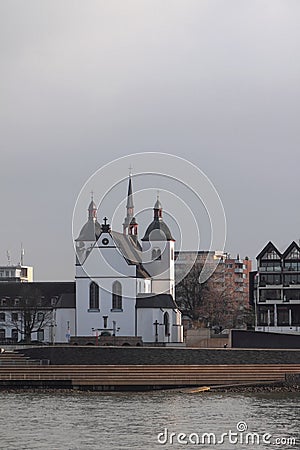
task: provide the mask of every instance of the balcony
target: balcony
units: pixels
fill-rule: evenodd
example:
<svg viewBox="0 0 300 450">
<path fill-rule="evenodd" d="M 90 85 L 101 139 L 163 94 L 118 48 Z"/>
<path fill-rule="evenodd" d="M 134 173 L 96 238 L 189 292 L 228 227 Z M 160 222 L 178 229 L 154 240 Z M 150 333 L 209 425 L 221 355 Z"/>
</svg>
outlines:
<svg viewBox="0 0 300 450">
<path fill-rule="evenodd" d="M 235 279 L 235 283 L 244 283 L 244 279 L 242 278 L 238 278 L 240 277 L 236 278 Z"/>
<path fill-rule="evenodd" d="M 243 273 L 243 268 L 235 268 L 234 271 L 236 273 Z"/>
</svg>

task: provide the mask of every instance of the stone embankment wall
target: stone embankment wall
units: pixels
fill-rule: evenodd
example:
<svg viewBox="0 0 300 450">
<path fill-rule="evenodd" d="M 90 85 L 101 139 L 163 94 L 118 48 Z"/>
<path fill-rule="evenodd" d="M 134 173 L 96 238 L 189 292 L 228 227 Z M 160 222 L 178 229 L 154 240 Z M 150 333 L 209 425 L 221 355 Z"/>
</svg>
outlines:
<svg viewBox="0 0 300 450">
<path fill-rule="evenodd" d="M 300 364 L 300 350 L 268 350 L 246 349 L 211 349 L 171 348 L 115 347 L 88 347 L 84 346 L 46 347 L 25 348 L 21 350 L 21 353 L 37 360 L 49 360 L 50 364 L 59 365 L 67 365 L 71 364 L 78 365 L 224 365 L 247 364 Z"/>
</svg>

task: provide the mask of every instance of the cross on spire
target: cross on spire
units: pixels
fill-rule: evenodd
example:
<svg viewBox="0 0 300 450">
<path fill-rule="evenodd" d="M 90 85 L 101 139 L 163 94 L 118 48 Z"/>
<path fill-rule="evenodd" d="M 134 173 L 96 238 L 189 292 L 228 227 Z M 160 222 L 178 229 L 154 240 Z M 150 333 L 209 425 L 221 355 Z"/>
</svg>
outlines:
<svg viewBox="0 0 300 450">
<path fill-rule="evenodd" d="M 104 225 L 107 225 L 108 218 L 106 217 L 104 217 L 103 222 L 104 220 Z"/>
</svg>

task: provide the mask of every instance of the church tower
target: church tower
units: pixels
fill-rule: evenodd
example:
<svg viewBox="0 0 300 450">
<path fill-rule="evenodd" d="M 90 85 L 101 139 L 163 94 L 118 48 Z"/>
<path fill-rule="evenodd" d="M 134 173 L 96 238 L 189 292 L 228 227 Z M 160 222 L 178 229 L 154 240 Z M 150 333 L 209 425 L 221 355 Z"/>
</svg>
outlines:
<svg viewBox="0 0 300 450">
<path fill-rule="evenodd" d="M 85 260 L 94 244 L 100 236 L 101 232 L 101 227 L 97 219 L 97 207 L 93 199 L 93 192 L 91 195 L 91 201 L 88 207 L 88 219 L 82 228 L 77 239 L 75 240 L 76 244 L 76 263 L 81 264 Z"/>
<path fill-rule="evenodd" d="M 127 214 L 124 220 L 123 227 L 123 234 L 126 235 L 130 235 L 137 241 L 138 228 L 138 224 L 134 216 L 133 190 L 132 185 L 132 175 L 131 170 L 129 174 L 128 189 L 127 198 L 127 202 L 126 206 Z"/>
<path fill-rule="evenodd" d="M 143 261 L 144 266 L 152 278 L 152 291 L 157 294 L 162 293 L 171 294 L 174 299 L 175 295 L 175 290 L 174 249 L 175 241 L 168 226 L 163 219 L 163 208 L 158 195 L 153 209 L 154 213 L 153 221 L 151 223 L 148 227 L 144 236 L 142 239 Z"/>
</svg>

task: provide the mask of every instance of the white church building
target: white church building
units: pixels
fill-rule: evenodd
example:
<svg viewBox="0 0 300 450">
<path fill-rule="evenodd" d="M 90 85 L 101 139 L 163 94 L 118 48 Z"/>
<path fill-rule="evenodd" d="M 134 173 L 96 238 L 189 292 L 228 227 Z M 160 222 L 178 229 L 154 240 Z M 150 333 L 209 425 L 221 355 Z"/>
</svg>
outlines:
<svg viewBox="0 0 300 450">
<path fill-rule="evenodd" d="M 134 214 L 132 179 L 130 174 L 129 179 L 126 212 L 122 233 L 112 230 L 106 217 L 101 225 L 97 219 L 97 208 L 92 198 L 88 211 L 88 218 L 75 242 L 76 246 L 76 310 L 75 325 L 77 339 L 95 336 L 107 336 L 135 338 L 140 338 L 143 343 L 183 343 L 183 330 L 180 312 L 175 301 L 175 248 L 175 241 L 168 226 L 163 219 L 163 209 L 158 197 L 153 209 L 154 216 L 140 242 L 138 236 L 138 226 Z"/>
</svg>

